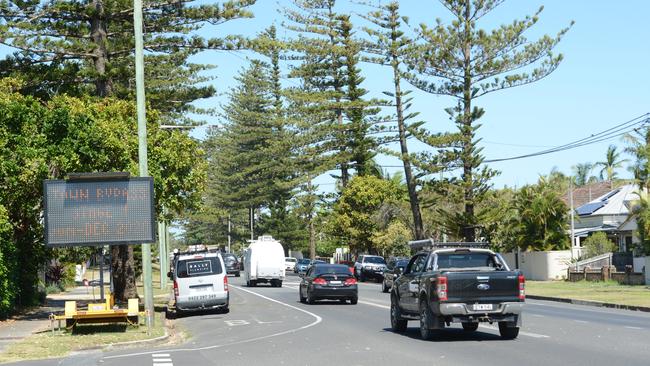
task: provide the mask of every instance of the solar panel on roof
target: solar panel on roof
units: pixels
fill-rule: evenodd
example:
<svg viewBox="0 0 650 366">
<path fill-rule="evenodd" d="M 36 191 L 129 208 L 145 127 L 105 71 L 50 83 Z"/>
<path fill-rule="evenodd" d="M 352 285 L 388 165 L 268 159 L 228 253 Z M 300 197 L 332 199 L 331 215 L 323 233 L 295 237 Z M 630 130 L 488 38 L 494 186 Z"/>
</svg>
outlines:
<svg viewBox="0 0 650 366">
<path fill-rule="evenodd" d="M 601 199 L 602 202 L 606 201 L 613 196 L 621 191 L 621 189 L 620 188 L 610 192 Z"/>
<path fill-rule="evenodd" d="M 600 201 L 602 202 L 589 203 L 579 207 L 576 211 L 579 216 L 589 215 L 606 205 L 606 202 Z"/>
</svg>

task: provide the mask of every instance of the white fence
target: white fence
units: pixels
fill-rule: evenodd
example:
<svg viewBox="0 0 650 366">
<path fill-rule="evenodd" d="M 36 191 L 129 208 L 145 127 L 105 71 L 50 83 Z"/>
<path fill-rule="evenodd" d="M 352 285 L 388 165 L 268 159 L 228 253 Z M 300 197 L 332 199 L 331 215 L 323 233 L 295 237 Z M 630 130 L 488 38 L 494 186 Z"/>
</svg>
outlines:
<svg viewBox="0 0 650 366">
<path fill-rule="evenodd" d="M 643 270 L 646 265 L 646 257 L 634 257 L 633 260 L 633 272 L 637 272 L 638 273 L 643 272 Z"/>
<path fill-rule="evenodd" d="M 564 251 L 532 252 L 519 252 L 519 268 L 527 279 L 532 280 L 547 280 L 564 279 L 567 275 L 567 268 L 569 267 L 571 259 L 571 253 L 569 249 Z M 516 268 L 516 253 L 502 253 L 503 256 L 511 269 Z"/>
</svg>

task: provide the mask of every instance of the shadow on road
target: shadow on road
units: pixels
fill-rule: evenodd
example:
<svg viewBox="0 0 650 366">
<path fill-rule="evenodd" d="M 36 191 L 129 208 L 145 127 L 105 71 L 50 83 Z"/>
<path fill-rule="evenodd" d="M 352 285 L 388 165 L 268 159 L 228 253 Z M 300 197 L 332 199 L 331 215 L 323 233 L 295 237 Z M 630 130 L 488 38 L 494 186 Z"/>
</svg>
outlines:
<svg viewBox="0 0 650 366">
<path fill-rule="evenodd" d="M 481 331 L 479 330 L 472 332 L 468 332 L 461 329 L 451 328 L 437 331 L 431 342 L 454 342 L 473 341 L 471 342 L 480 341 L 502 341 L 503 339 L 498 335 Z M 420 340 L 424 342 L 428 342 L 421 339 L 420 335 L 419 328 L 415 327 L 410 327 L 403 333 L 395 333 L 410 338 Z M 387 332 L 394 333 L 391 328 L 384 328 L 383 331 Z"/>
</svg>

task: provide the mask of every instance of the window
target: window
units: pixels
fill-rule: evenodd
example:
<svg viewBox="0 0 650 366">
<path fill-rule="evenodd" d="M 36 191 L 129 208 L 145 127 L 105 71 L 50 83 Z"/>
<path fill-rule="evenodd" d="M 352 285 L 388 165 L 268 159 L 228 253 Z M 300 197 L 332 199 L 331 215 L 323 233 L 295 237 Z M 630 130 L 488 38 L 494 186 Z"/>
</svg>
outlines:
<svg viewBox="0 0 650 366">
<path fill-rule="evenodd" d="M 450 253 L 438 253 L 437 263 L 438 269 L 457 268 L 497 268 L 497 263 L 493 255 L 489 253 L 483 253 L 471 252 L 461 253 L 454 252 Z"/>
<path fill-rule="evenodd" d="M 348 275 L 350 274 L 348 267 L 344 265 L 319 265 L 321 266 L 314 267 L 315 275 L 329 274 Z"/>
<path fill-rule="evenodd" d="M 208 257 L 206 258 L 197 258 L 178 260 L 177 263 L 177 278 L 198 277 L 223 273 L 220 262 L 217 257 Z"/>
<path fill-rule="evenodd" d="M 363 263 L 383 264 L 385 264 L 386 263 L 384 259 L 381 257 L 364 257 Z"/>
<path fill-rule="evenodd" d="M 424 254 L 421 254 L 411 259 L 404 273 L 417 273 L 422 271 L 424 267 L 426 261 L 426 257 L 428 257 Z"/>
</svg>

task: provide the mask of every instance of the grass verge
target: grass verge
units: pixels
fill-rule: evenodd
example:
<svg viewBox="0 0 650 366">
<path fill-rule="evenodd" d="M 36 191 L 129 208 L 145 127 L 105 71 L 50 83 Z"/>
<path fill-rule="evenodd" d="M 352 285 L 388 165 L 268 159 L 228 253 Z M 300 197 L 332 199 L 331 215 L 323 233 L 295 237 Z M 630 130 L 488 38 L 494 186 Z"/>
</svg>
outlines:
<svg viewBox="0 0 650 366">
<path fill-rule="evenodd" d="M 143 325 L 138 327 L 122 324 L 89 324 L 77 325 L 73 331 L 52 332 L 48 330 L 31 336 L 8 346 L 0 355 L 0 363 L 39 359 L 43 359 L 64 357 L 72 352 L 92 349 L 103 348 L 116 343 L 152 339 L 164 335 L 164 325 L 161 319 L 161 313 L 157 313 L 151 335 L 147 335 L 147 327 Z"/>
<path fill-rule="evenodd" d="M 650 307 L 650 289 L 645 286 L 631 286 L 621 285 L 614 281 L 598 282 L 581 281 L 577 282 L 557 281 L 526 281 L 526 293 L 532 295 L 574 299 L 580 300 L 595 301 L 625 305 L 640 306 Z"/>
</svg>

